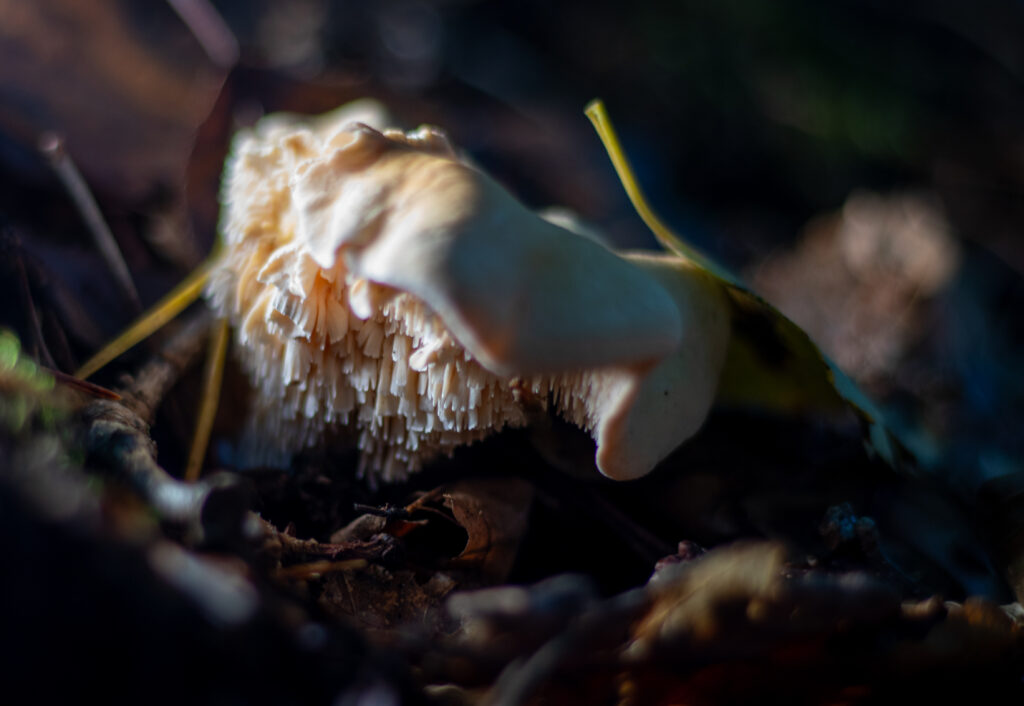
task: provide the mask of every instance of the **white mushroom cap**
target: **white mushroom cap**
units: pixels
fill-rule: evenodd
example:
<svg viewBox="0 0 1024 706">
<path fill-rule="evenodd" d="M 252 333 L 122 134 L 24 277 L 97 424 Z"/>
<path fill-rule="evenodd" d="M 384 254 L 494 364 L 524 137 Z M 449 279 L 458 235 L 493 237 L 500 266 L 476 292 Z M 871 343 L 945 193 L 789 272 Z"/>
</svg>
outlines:
<svg viewBox="0 0 1024 706">
<path fill-rule="evenodd" d="M 727 329 L 722 294 L 674 258 L 620 257 L 597 242 L 550 223 L 530 212 L 487 176 L 459 160 L 444 135 L 431 127 L 408 133 L 377 130 L 336 117 L 313 124 L 276 119 L 238 137 L 225 175 L 223 233 L 226 249 L 207 292 L 213 306 L 233 321 L 245 364 L 260 394 L 258 415 L 270 421 L 270 435 L 290 451 L 312 442 L 325 428 L 339 423 L 357 427 L 366 468 L 386 479 L 401 477 L 435 453 L 445 453 L 503 427 L 526 423 L 516 387 L 526 384 L 596 436 L 598 468 L 611 477 L 625 479 L 644 474 L 697 428 L 705 416 L 717 382 Z"/>
<path fill-rule="evenodd" d="M 603 474 L 616 480 L 631 480 L 645 475 L 701 427 L 715 399 L 719 374 L 723 365 L 730 331 L 727 303 L 717 282 L 708 273 L 675 256 L 632 254 L 627 258 L 639 265 L 665 287 L 678 306 L 682 319 L 683 338 L 676 350 L 653 365 L 616 367 L 596 370 L 585 376 L 590 384 L 582 390 L 570 385 L 569 395 L 579 400 L 568 410 L 571 418 L 592 431 L 597 444 L 596 465 Z"/>
<path fill-rule="evenodd" d="M 346 268 L 356 275 L 416 296 L 441 318 L 456 339 L 487 369 L 500 375 L 524 375 L 659 358 L 676 348 L 681 336 L 679 316 L 675 304 L 658 283 L 599 244 L 543 220 L 524 207 L 486 175 L 455 159 L 443 135 L 426 127 L 403 138 L 352 125 L 331 142 L 335 151 L 330 157 L 299 171 L 292 190 L 299 214 L 296 235 L 320 267 L 329 270 L 343 253 Z"/>
</svg>

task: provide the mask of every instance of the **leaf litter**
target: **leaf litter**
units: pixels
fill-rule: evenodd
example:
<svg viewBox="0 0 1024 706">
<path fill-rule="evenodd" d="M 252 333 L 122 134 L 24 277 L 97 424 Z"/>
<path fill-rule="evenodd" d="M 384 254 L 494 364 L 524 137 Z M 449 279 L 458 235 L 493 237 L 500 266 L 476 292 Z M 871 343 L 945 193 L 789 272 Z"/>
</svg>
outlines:
<svg viewBox="0 0 1024 706">
<path fill-rule="evenodd" d="M 530 703 L 582 700 L 597 703 L 715 703 L 775 695 L 797 701 L 864 701 L 913 693 L 915 698 L 971 694 L 978 683 L 1010 684 L 1021 672 L 1020 611 L 1001 584 L 1005 566 L 1014 566 L 1013 488 L 993 492 L 994 522 L 1005 521 L 993 550 L 976 509 L 938 484 L 904 476 L 863 455 L 856 426 L 809 424 L 798 417 L 769 420 L 743 409 L 715 410 L 702 433 L 648 478 L 624 487 L 600 478 L 573 455 L 533 450 L 528 432 L 505 433 L 397 486 L 372 489 L 352 482 L 353 456 L 315 449 L 297 458 L 289 472 L 272 466 L 237 474 L 250 493 L 228 491 L 224 503 L 191 503 L 176 479 L 184 434 L 167 436 L 169 408 L 195 394 L 197 375 L 175 361 L 174 331 L 122 365 L 135 379 L 102 378 L 123 395 L 123 404 L 86 400 L 85 429 L 120 423 L 85 442 L 46 430 L 48 392 L 16 381 L 21 372 L 4 367 L 3 400 L 22 422 L 4 428 L 5 558 L 31 570 L 37 596 L 5 580 L 5 595 L 24 615 L 6 635 L 37 635 L 22 646 L 19 664 L 30 664 L 55 643 L 45 635 L 60 625 L 69 656 L 87 636 L 107 632 L 98 652 L 126 671 L 113 679 L 114 694 L 143 699 L 172 672 L 186 678 L 162 695 L 171 702 L 195 674 L 256 702 L 321 702 L 342 694 L 389 694 L 395 702 Z M 43 326 L 17 325 L 22 338 L 52 346 L 74 316 L 47 297 L 31 297 Z M 54 608 L 62 585 L 87 594 L 104 624 Z M 45 259 L 25 269 L 29 292 L 61 285 Z M 774 332 L 749 336 L 754 353 L 773 338 L 800 348 L 799 332 L 777 323 Z M 216 437 L 225 443 L 241 398 L 227 394 Z M 70 355 L 81 357 L 96 344 L 71 335 Z M 157 667 L 132 674 L 141 645 Z M 97 682 L 73 670 L 68 682 L 87 691 Z M 737 306 L 761 314 L 761 302 L 738 294 Z M 12 473 L 12 459 L 27 459 L 34 473 Z M 554 482 L 552 460 L 574 471 Z M 576 438 L 553 420 L 555 436 Z M 240 384 L 238 370 L 229 370 L 227 385 Z"/>
</svg>

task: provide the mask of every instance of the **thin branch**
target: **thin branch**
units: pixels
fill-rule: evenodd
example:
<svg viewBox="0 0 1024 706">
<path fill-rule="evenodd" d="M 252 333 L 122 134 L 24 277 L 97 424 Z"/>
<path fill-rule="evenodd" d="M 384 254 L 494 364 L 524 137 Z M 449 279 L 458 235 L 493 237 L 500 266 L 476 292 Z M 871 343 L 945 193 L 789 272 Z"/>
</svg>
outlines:
<svg viewBox="0 0 1024 706">
<path fill-rule="evenodd" d="M 207 0 L 167 0 L 169 4 L 187 26 L 210 59 L 218 68 L 229 69 L 238 61 L 239 47 L 236 37 L 213 5 Z"/>
<path fill-rule="evenodd" d="M 546 643 L 528 658 L 514 661 L 505 668 L 493 686 L 487 701 L 491 706 L 520 706 L 529 703 L 538 690 L 554 675 L 581 655 L 585 655 L 594 649 L 594 645 L 606 643 L 621 644 L 628 634 L 628 627 L 649 604 L 649 598 L 644 589 L 634 589 L 601 603 L 584 613 L 562 632 Z"/>
<path fill-rule="evenodd" d="M 123 398 L 123 403 L 147 425 L 155 418 L 156 409 L 169 391 L 181 376 L 198 358 L 210 327 L 212 317 L 207 310 L 201 310 L 183 320 L 181 328 L 164 343 L 160 351 L 135 373 L 131 379 L 116 390 Z"/>
<path fill-rule="evenodd" d="M 85 180 L 67 152 L 60 137 L 52 133 L 45 133 L 40 140 L 39 146 L 68 192 L 92 236 L 97 247 L 122 291 L 136 311 L 142 311 L 141 301 L 119 247 L 94 198 Z"/>
<path fill-rule="evenodd" d="M 58 367 L 47 346 L 38 314 L 31 291 L 26 270 L 22 258 L 18 254 L 15 258 L 16 275 L 18 279 L 24 306 L 31 329 L 33 338 L 39 353 L 41 364 L 54 369 Z"/>
<path fill-rule="evenodd" d="M 123 401 L 97 400 L 86 407 L 83 414 L 87 429 L 86 447 L 92 467 L 134 492 L 156 511 L 162 520 L 184 527 L 188 536 L 198 542 L 221 544 L 238 544 L 246 535 L 249 495 L 234 475 L 214 474 L 196 483 L 187 483 L 171 477 L 156 461 L 156 447 L 149 435 L 149 427 L 159 403 L 188 366 L 199 356 L 210 321 L 209 315 L 204 311 L 193 317 L 166 343 L 162 351 L 141 369 L 132 380 L 118 390 Z"/>
<path fill-rule="evenodd" d="M 94 397 L 111 400 L 121 400 L 120 395 L 113 391 L 90 382 L 85 381 L 55 369 L 45 368 L 47 372 L 53 376 L 56 382 Z"/>
<path fill-rule="evenodd" d="M 340 561 L 317 561 L 305 564 L 294 565 L 278 569 L 274 574 L 278 579 L 299 580 L 306 580 L 318 578 L 326 574 L 340 572 L 348 572 L 366 568 L 369 564 L 366 559 L 359 558 Z"/>
</svg>

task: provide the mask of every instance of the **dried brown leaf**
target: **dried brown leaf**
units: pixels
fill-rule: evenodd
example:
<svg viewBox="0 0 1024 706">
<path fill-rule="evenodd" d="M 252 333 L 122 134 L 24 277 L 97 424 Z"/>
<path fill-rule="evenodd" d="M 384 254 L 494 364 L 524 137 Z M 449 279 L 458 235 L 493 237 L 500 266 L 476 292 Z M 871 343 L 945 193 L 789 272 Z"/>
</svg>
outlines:
<svg viewBox="0 0 1024 706">
<path fill-rule="evenodd" d="M 464 528 L 468 535 L 466 546 L 453 562 L 460 568 L 477 567 L 485 580 L 496 584 L 505 580 L 513 567 L 520 541 L 526 529 L 530 506 L 533 496 L 533 488 L 527 481 L 515 478 L 471 479 L 455 484 L 444 496 L 446 506 L 450 508 L 456 521 Z"/>
</svg>

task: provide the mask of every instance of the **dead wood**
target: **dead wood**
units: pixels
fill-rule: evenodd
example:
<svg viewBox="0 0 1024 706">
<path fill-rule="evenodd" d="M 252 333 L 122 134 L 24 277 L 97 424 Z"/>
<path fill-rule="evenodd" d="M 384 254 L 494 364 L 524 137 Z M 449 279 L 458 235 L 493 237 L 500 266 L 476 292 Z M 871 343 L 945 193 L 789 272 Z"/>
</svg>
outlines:
<svg viewBox="0 0 1024 706">
<path fill-rule="evenodd" d="M 157 463 L 157 448 L 149 434 L 149 427 L 160 401 L 201 352 L 212 319 L 204 310 L 194 315 L 165 343 L 157 354 L 116 390 L 122 399 L 118 401 L 101 399 L 90 403 L 82 412 L 89 466 L 98 473 L 130 489 L 157 512 L 162 520 L 180 526 L 191 542 L 209 544 L 236 544 L 244 540 L 249 505 L 248 492 L 236 476 L 222 473 L 212 474 L 191 485 L 173 477 Z"/>
</svg>

